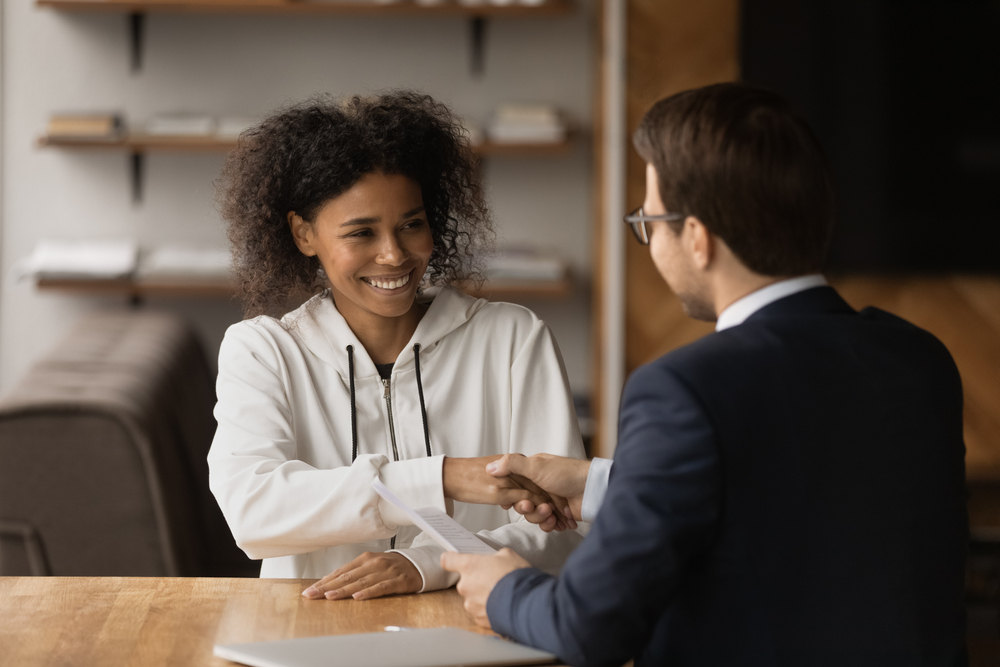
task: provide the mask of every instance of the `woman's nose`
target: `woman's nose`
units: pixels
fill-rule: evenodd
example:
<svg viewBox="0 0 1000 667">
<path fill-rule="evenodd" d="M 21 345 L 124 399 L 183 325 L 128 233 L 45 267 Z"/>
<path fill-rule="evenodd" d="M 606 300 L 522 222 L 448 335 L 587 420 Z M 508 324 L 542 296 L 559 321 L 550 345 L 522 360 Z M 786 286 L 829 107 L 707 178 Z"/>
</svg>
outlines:
<svg viewBox="0 0 1000 667">
<path fill-rule="evenodd" d="M 382 240 L 380 244 L 379 251 L 376 261 L 379 263 L 391 265 L 400 265 L 407 259 L 408 254 L 399 241 L 395 234 L 388 234 Z"/>
</svg>

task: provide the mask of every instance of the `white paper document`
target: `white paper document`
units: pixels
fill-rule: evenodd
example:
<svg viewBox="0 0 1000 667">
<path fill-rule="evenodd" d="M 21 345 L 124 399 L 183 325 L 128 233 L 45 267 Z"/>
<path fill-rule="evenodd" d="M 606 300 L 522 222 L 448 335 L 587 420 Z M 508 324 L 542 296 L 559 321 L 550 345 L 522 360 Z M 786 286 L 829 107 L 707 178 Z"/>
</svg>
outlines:
<svg viewBox="0 0 1000 667">
<path fill-rule="evenodd" d="M 461 553 L 486 555 L 495 554 L 496 550 L 488 545 L 441 510 L 431 507 L 422 508 L 414 510 L 382 484 L 376 477 L 371 484 L 379 495 L 400 509 L 422 530 L 434 539 L 440 546 L 448 551 Z"/>
</svg>

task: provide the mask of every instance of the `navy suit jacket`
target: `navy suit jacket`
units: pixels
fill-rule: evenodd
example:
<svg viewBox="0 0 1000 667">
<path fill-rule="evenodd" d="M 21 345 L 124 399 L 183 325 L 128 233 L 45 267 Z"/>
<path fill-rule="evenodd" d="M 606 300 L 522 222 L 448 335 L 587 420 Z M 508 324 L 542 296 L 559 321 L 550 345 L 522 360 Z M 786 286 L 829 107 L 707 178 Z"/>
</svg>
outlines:
<svg viewBox="0 0 1000 667">
<path fill-rule="evenodd" d="M 550 651 L 572 665 L 619 665 L 634 658 L 637 665 L 840 667 L 951 666 L 965 664 L 963 586 L 967 526 L 960 377 L 948 352 L 934 336 L 888 313 L 870 308 L 857 313 L 827 286 L 788 296 L 759 310 L 739 326 L 710 335 L 638 369 L 628 381 L 622 397 L 619 443 L 605 499 L 587 538 L 570 557 L 558 579 L 528 568 L 503 577 L 488 598 L 487 612 L 494 631 Z"/>
</svg>

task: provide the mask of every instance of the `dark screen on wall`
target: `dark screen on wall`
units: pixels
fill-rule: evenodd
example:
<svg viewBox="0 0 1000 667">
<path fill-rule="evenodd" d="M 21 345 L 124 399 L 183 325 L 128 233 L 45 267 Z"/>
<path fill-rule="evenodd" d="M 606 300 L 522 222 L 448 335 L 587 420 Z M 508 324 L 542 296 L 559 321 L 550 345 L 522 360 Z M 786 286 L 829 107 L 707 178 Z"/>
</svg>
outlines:
<svg viewBox="0 0 1000 667">
<path fill-rule="evenodd" d="M 903 1 L 865 0 L 744 0 L 742 7 L 741 66 L 743 79 L 778 91 L 796 103 L 818 135 L 830 159 L 837 185 L 838 221 L 827 269 L 844 272 L 1000 272 L 1000 0 Z"/>
</svg>

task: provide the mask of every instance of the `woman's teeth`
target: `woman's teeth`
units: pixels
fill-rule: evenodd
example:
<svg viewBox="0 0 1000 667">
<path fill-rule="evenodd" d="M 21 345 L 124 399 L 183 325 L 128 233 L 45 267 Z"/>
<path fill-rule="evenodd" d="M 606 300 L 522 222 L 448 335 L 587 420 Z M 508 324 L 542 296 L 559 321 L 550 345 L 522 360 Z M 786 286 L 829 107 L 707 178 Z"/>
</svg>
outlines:
<svg viewBox="0 0 1000 667">
<path fill-rule="evenodd" d="M 392 281 L 380 281 L 373 278 L 366 278 L 366 281 L 376 287 L 389 290 L 398 288 L 408 283 L 410 275 L 408 274 L 400 278 Z"/>
</svg>

